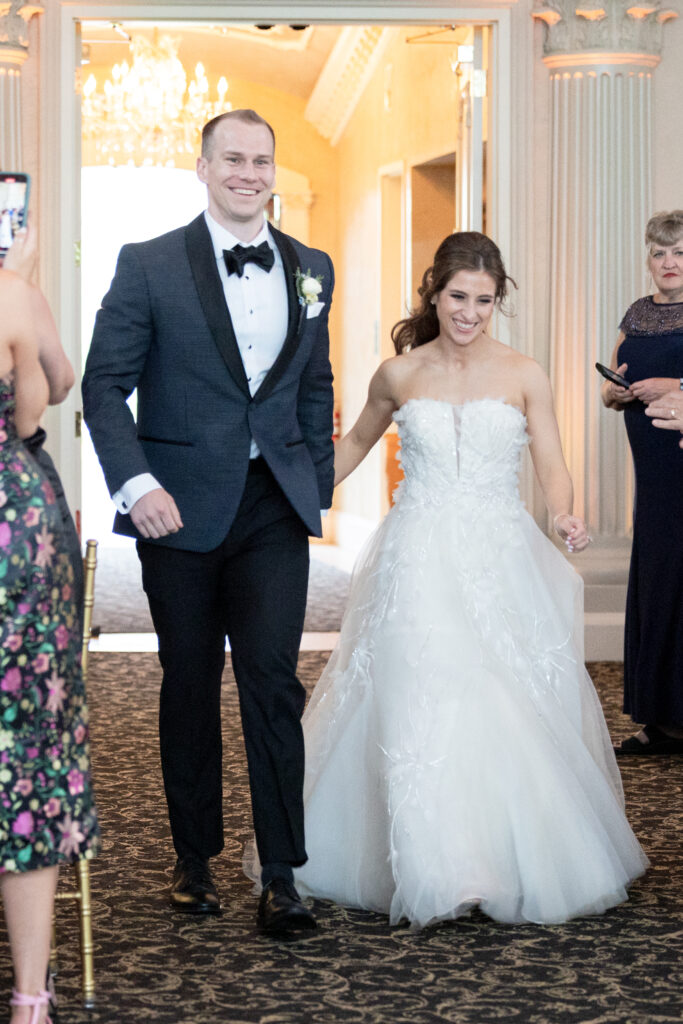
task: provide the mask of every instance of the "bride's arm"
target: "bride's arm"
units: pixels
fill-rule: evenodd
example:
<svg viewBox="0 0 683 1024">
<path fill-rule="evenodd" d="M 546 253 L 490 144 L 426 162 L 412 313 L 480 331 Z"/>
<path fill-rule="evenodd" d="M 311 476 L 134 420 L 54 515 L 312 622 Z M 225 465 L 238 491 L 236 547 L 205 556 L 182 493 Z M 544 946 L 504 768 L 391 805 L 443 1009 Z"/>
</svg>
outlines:
<svg viewBox="0 0 683 1024">
<path fill-rule="evenodd" d="M 573 486 L 563 455 L 558 426 L 554 411 L 550 383 L 540 367 L 533 360 L 529 360 L 529 366 L 525 368 L 526 375 L 525 386 L 526 412 L 532 462 L 556 531 L 565 542 L 570 551 L 581 551 L 588 545 L 589 541 L 585 524 L 580 517 L 573 515 Z"/>
<path fill-rule="evenodd" d="M 347 434 L 335 444 L 335 486 L 345 479 L 359 464 L 391 423 L 392 414 L 396 408 L 390 380 L 391 372 L 387 366 L 395 360 L 388 360 L 379 367 L 370 382 L 367 401 L 355 424 Z"/>
</svg>

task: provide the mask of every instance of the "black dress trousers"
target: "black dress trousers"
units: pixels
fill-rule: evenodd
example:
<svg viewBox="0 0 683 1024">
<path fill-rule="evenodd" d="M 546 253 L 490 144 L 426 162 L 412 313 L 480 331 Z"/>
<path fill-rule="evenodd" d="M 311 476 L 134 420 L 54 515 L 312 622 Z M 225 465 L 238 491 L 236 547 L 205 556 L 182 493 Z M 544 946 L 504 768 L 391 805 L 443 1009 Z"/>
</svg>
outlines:
<svg viewBox="0 0 683 1024">
<path fill-rule="evenodd" d="M 225 636 L 229 636 L 247 756 L 255 834 L 261 862 L 305 863 L 303 820 L 304 745 L 300 720 L 305 702 L 305 691 L 295 674 L 306 605 L 309 563 L 308 531 L 291 506 L 262 458 L 252 460 L 237 517 L 222 544 L 207 553 L 186 551 L 138 540 L 144 587 L 159 640 L 159 655 L 163 671 L 160 705 L 160 743 L 162 768 L 173 840 L 178 856 L 213 857 L 223 848 L 222 783 L 222 751 L 220 713 L 221 680 L 225 659 Z"/>
</svg>

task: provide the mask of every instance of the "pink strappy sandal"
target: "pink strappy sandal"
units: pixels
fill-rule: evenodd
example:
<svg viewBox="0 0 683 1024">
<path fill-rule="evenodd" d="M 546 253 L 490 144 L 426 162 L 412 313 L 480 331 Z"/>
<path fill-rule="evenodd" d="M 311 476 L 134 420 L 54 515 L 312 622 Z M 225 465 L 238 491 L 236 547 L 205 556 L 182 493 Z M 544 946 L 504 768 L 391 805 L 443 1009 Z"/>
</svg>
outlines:
<svg viewBox="0 0 683 1024">
<path fill-rule="evenodd" d="M 31 996 L 18 992 L 13 988 L 10 1006 L 16 1006 L 33 1007 L 33 1013 L 30 1020 L 30 1024 L 38 1024 L 41 1008 L 50 1006 L 50 995 L 48 991 L 44 990 L 39 991 L 37 995 Z M 46 1016 L 44 1024 L 51 1024 L 50 1018 Z"/>
</svg>

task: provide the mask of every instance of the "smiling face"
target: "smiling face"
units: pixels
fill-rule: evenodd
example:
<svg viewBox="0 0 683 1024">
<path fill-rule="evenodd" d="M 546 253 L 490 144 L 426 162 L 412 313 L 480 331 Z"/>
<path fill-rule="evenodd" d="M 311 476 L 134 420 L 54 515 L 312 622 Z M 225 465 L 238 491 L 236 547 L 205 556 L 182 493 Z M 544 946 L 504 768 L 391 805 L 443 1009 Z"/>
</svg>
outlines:
<svg viewBox="0 0 683 1024">
<path fill-rule="evenodd" d="M 216 221 L 244 241 L 251 241 L 262 227 L 264 211 L 271 197 L 275 179 L 274 148 L 271 133 L 265 125 L 248 123 L 228 118 L 217 125 L 212 136 L 208 155 L 197 159 L 197 176 L 207 187 L 209 212 Z"/>
<path fill-rule="evenodd" d="M 495 308 L 496 285 L 492 276 L 485 271 L 460 270 L 451 278 L 443 289 L 432 298 L 440 328 L 440 337 L 462 347 L 470 345 L 485 332 Z"/>
<path fill-rule="evenodd" d="M 673 245 L 663 245 L 651 244 L 648 260 L 648 265 L 658 291 L 664 299 L 669 302 L 683 301 L 683 236 Z"/>
</svg>

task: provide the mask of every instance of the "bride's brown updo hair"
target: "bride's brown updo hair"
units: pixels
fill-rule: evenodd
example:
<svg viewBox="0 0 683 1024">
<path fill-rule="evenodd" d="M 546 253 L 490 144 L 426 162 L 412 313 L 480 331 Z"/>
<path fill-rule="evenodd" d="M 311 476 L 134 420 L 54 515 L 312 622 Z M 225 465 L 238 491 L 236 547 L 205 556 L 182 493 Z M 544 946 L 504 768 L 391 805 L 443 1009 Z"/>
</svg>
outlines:
<svg viewBox="0 0 683 1024">
<path fill-rule="evenodd" d="M 401 320 L 393 327 L 391 335 L 397 354 L 430 342 L 439 335 L 440 327 L 435 308 L 432 302 L 433 297 L 445 287 L 454 275 L 460 271 L 484 271 L 491 276 L 495 283 L 495 301 L 499 306 L 507 296 L 509 283 L 516 287 L 514 280 L 507 275 L 499 249 L 491 239 L 478 231 L 452 233 L 441 243 L 435 255 L 433 265 L 426 270 L 418 291 L 421 301 L 420 306 L 405 319 Z"/>
</svg>

